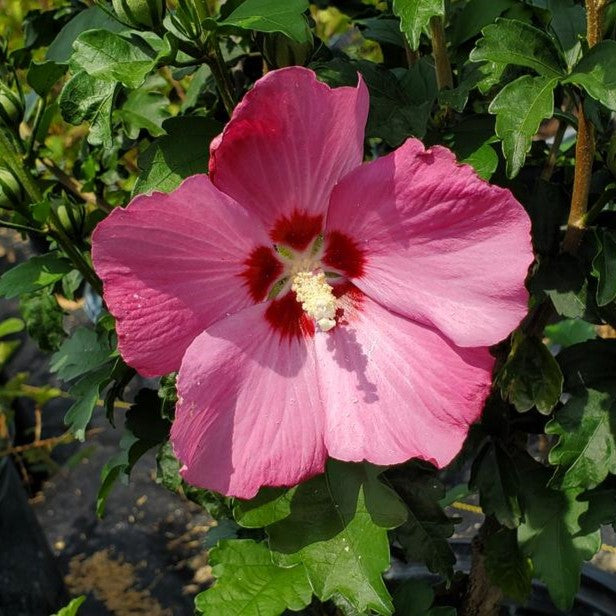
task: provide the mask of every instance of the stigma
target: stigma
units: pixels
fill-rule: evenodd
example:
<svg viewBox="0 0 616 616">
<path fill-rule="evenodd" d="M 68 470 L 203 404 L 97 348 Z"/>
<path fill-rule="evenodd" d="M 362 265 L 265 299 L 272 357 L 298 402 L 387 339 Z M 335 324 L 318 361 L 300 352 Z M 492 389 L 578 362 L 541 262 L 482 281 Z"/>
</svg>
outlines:
<svg viewBox="0 0 616 616">
<path fill-rule="evenodd" d="M 291 290 L 295 292 L 297 300 L 301 305 L 305 313 L 313 319 L 321 331 L 330 331 L 336 324 L 335 316 L 337 308 L 336 299 L 334 295 L 332 287 L 329 285 L 323 272 L 315 273 L 308 271 L 300 271 L 293 276 L 292 281 Z"/>
</svg>

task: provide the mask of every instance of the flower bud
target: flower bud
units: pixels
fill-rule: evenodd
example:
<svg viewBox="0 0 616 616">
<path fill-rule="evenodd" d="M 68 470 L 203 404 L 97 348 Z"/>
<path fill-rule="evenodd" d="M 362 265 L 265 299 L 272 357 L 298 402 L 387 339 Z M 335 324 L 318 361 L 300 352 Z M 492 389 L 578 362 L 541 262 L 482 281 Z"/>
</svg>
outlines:
<svg viewBox="0 0 616 616">
<path fill-rule="evenodd" d="M 308 32 L 308 41 L 300 44 L 281 33 L 269 33 L 264 35 L 260 42 L 263 56 L 271 69 L 276 69 L 295 65 L 304 66 L 313 51 L 313 42 L 311 32 L 306 24 Z"/>
<path fill-rule="evenodd" d="M 84 207 L 80 204 L 67 204 L 63 202 L 54 202 L 52 205 L 63 231 L 72 239 L 78 239 L 82 237 L 84 228 L 85 214 Z"/>
<path fill-rule="evenodd" d="M 12 209 L 18 206 L 22 203 L 24 196 L 23 188 L 17 179 L 10 170 L 4 167 L 0 167 L 0 207 L 7 209 Z"/>
<path fill-rule="evenodd" d="M 24 111 L 24 106 L 19 96 L 14 92 L 4 83 L 0 81 L 0 121 L 10 127 L 17 127 L 22 120 Z"/>
<path fill-rule="evenodd" d="M 162 22 L 166 8 L 164 0 L 111 0 L 116 13 L 121 20 L 135 27 L 148 28 L 157 28 Z"/>
</svg>

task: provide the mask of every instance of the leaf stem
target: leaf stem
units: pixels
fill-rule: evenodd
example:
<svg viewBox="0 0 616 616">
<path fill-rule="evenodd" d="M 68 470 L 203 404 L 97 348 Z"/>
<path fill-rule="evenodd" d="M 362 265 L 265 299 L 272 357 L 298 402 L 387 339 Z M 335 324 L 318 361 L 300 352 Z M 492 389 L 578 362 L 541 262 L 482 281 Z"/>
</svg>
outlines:
<svg viewBox="0 0 616 616">
<path fill-rule="evenodd" d="M 4 220 L 0 220 L 0 227 L 12 229 L 29 233 L 34 233 L 44 235 L 48 234 L 46 230 L 36 228 Z"/>
<path fill-rule="evenodd" d="M 594 221 L 594 219 L 598 216 L 605 206 L 608 203 L 616 198 L 616 187 L 611 189 L 605 190 L 599 198 L 589 210 L 585 213 L 583 220 L 585 226 Z"/>
<path fill-rule="evenodd" d="M 439 16 L 433 16 L 430 20 L 430 26 L 433 54 L 435 61 L 435 65 L 437 85 L 439 90 L 446 88 L 453 88 L 453 80 L 451 67 L 446 47 L 446 42 L 443 23 L 443 19 Z"/>
<path fill-rule="evenodd" d="M 576 252 L 582 238 L 586 224 L 586 216 L 595 150 L 595 142 L 594 127 L 585 114 L 582 101 L 577 105 L 578 115 L 578 129 L 575 156 L 575 165 L 573 191 L 570 210 L 563 245 L 563 250 L 572 254 Z M 602 39 L 602 26 L 603 10 L 606 5 L 606 0 L 586 0 L 587 32 L 587 41 L 590 49 Z"/>
</svg>

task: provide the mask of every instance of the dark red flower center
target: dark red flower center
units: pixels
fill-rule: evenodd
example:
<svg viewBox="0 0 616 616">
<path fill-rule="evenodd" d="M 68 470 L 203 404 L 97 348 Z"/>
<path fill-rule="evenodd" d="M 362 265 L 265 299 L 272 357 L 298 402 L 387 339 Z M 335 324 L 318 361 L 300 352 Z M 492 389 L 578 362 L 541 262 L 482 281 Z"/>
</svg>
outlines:
<svg viewBox="0 0 616 616">
<path fill-rule="evenodd" d="M 363 276 L 366 259 L 364 252 L 355 240 L 338 231 L 328 232 L 323 239 L 323 216 L 296 211 L 289 216 L 283 216 L 276 221 L 269 234 L 273 242 L 273 246 L 261 246 L 254 249 L 244 262 L 245 268 L 241 275 L 252 299 L 257 303 L 264 301 L 269 296 L 272 300 L 265 313 L 266 320 L 279 334 L 281 339 L 297 339 L 314 335 L 316 322 L 322 331 L 328 331 L 336 323 L 346 321 L 345 307 L 354 309 L 360 304 L 352 296 L 360 292 L 348 280 Z"/>
</svg>

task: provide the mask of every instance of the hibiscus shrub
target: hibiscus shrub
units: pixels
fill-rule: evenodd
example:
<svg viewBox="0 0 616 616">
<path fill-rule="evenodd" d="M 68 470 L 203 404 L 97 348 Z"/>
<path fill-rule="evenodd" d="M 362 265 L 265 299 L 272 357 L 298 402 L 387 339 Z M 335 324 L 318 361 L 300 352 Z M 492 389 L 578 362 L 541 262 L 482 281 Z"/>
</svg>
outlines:
<svg viewBox="0 0 616 616">
<path fill-rule="evenodd" d="M 544 584 L 558 609 L 570 610 L 578 589 L 581 566 L 601 548 L 600 525 L 616 522 L 616 280 L 616 7 L 607 0 L 317 0 L 119 0 L 83 3 L 73 0 L 31 4 L 21 24 L 15 13 L 4 15 L 0 96 L 0 224 L 30 238 L 36 255 L 1 276 L 0 294 L 19 298 L 25 324 L 74 400 L 65 420 L 73 436 L 83 440 L 101 396 L 109 420 L 117 420 L 117 400 L 130 396 L 119 453 L 103 469 L 97 509 L 102 516 L 108 493 L 146 451 L 157 448 L 159 482 L 202 505 L 219 523 L 208 536 L 215 583 L 196 597 L 196 610 L 207 615 L 277 616 L 288 610 L 308 614 L 496 614 L 501 603 L 528 601 L 534 578 Z M 467 564 L 454 535 L 458 508 L 485 515 Z M 90 323 L 66 333 L 62 319 L 66 299 L 83 301 Z"/>
</svg>

